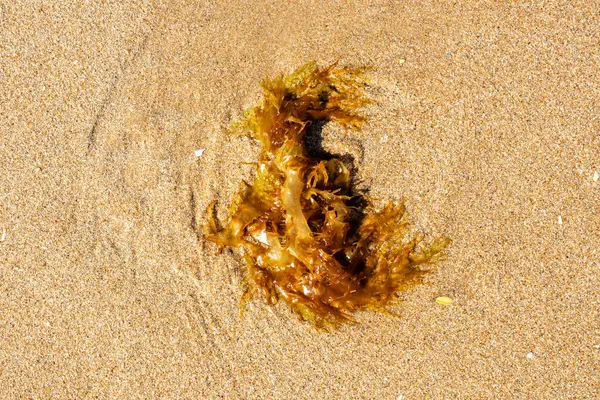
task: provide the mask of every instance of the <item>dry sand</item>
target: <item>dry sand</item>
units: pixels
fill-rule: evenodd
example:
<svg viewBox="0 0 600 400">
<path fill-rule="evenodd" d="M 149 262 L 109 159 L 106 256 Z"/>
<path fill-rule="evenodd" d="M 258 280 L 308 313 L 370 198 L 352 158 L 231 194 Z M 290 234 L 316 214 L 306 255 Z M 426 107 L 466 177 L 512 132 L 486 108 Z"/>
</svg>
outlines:
<svg viewBox="0 0 600 400">
<path fill-rule="evenodd" d="M 362 1 L 278 1 L 68 2 L 27 0 L 0 4 L 0 397 L 8 399 L 89 398 L 365 399 L 480 398 L 583 399 L 599 397 L 600 367 L 599 293 L 600 183 L 593 176 L 600 168 L 600 16 L 597 2 L 506 2 Z M 239 162 L 255 160 L 258 146 L 248 139 L 224 136 L 224 128 L 260 97 L 259 80 L 314 59 L 323 64 L 339 59 L 347 65 L 374 64 L 370 94 L 379 102 L 365 110 L 371 119 L 360 136 L 330 126 L 323 141 L 330 152 L 354 154 L 361 178 L 376 198 L 405 198 L 416 228 L 453 237 L 449 257 L 424 285 L 411 290 L 394 309 L 402 318 L 360 312 L 360 323 L 327 335 L 299 321 L 284 307 L 268 308 L 259 298 L 239 317 L 240 259 L 231 251 L 217 257 L 213 247 L 199 240 L 205 206 L 217 198 L 221 215 L 242 178 L 250 179 L 252 167 Z M 436 296 L 453 297 L 452 306 L 436 305 Z M 206 148 L 199 158 L 193 151 Z"/>
</svg>

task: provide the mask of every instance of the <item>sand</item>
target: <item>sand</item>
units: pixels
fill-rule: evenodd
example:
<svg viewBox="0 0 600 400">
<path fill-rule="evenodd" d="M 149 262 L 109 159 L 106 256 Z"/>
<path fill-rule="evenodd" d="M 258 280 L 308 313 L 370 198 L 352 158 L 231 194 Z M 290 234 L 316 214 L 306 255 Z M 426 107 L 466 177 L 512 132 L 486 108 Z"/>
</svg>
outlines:
<svg viewBox="0 0 600 400">
<path fill-rule="evenodd" d="M 0 397 L 8 399 L 156 398 L 173 399 L 435 399 L 486 398 L 585 399 L 600 396 L 600 330 L 599 326 L 600 164 L 600 16 L 597 2 L 441 2 L 335 1 L 216 1 L 46 2 L 32 0 L 0 3 Z M 357 323 L 330 334 L 317 332 L 281 306 L 270 308 L 257 298 L 240 317 L 238 310 L 242 261 L 234 251 L 217 256 L 214 247 L 200 240 L 205 207 L 216 198 L 221 218 L 241 179 L 252 179 L 252 166 L 259 149 L 250 139 L 225 136 L 225 128 L 260 98 L 259 80 L 316 59 L 322 66 L 338 59 L 346 65 L 375 65 L 369 93 L 377 102 L 364 111 L 370 118 L 361 135 L 330 126 L 324 130 L 324 146 L 331 152 L 354 155 L 361 180 L 374 197 L 405 200 L 416 229 L 453 238 L 447 257 L 425 284 L 407 293 L 393 309 L 401 318 L 361 312 Z M 452 297 L 452 306 L 436 304 L 437 296 Z"/>
</svg>

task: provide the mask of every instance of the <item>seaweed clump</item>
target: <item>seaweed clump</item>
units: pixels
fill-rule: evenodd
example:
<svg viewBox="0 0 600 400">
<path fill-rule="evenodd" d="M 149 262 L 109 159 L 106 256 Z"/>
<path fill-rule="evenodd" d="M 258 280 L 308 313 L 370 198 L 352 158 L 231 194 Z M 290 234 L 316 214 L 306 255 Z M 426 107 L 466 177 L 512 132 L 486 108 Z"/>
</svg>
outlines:
<svg viewBox="0 0 600 400">
<path fill-rule="evenodd" d="M 353 189 L 349 168 L 337 157 L 315 157 L 308 151 L 305 139 L 308 127 L 315 123 L 332 121 L 359 131 L 366 118 L 355 111 L 371 101 L 362 95 L 365 85 L 365 68 L 343 68 L 335 64 L 321 69 L 314 63 L 308 63 L 287 76 L 280 76 L 262 83 L 264 98 L 260 104 L 246 111 L 244 120 L 233 125 L 233 132 L 250 135 L 263 145 L 253 185 L 245 183 L 230 205 L 228 221 L 222 226 L 215 217 L 214 202 L 210 205 L 207 227 L 207 239 L 220 246 L 240 248 L 247 267 L 246 290 L 242 298 L 243 303 L 258 291 L 262 291 L 269 305 L 283 299 L 300 318 L 319 328 L 337 327 L 340 323 L 353 320 L 352 312 L 364 308 L 386 311 L 385 306 L 401 292 L 421 281 L 425 272 L 420 265 L 437 261 L 448 240 L 439 238 L 424 246 L 422 235 L 410 234 L 403 204 L 390 203 L 377 212 L 372 204 Z"/>
</svg>

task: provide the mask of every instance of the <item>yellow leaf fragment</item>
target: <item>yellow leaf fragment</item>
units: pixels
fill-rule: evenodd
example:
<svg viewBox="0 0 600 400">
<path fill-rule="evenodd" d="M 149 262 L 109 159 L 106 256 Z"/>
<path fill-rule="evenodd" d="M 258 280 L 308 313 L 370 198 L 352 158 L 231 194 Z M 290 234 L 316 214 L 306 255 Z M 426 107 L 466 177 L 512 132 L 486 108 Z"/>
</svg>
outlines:
<svg viewBox="0 0 600 400">
<path fill-rule="evenodd" d="M 449 297 L 445 296 L 441 296 L 436 298 L 436 303 L 447 306 L 452 304 L 453 303 L 453 299 Z"/>
</svg>

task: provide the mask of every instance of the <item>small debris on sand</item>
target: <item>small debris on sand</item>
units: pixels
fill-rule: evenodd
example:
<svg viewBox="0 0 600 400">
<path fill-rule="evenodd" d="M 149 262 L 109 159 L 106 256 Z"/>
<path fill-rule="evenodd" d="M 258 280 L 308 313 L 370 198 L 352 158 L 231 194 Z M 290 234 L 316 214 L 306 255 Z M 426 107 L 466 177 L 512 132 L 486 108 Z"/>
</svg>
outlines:
<svg viewBox="0 0 600 400">
<path fill-rule="evenodd" d="M 436 297 L 436 303 L 447 306 L 447 305 L 451 305 L 453 303 L 453 299 L 449 297 L 446 296 Z"/>
<path fill-rule="evenodd" d="M 194 156 L 197 157 L 203 156 L 202 155 L 206 149 L 204 148 L 200 149 L 199 149 L 194 152 Z"/>
</svg>

